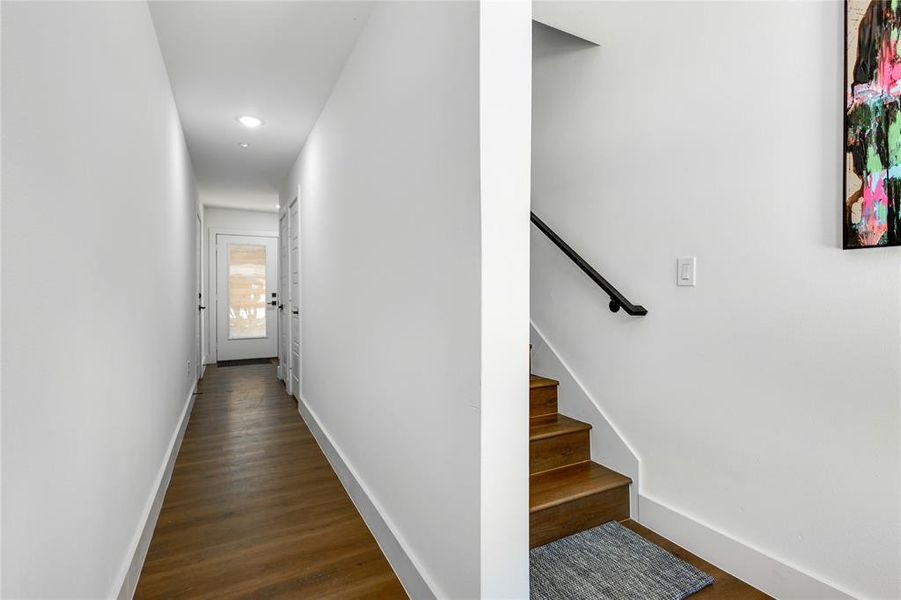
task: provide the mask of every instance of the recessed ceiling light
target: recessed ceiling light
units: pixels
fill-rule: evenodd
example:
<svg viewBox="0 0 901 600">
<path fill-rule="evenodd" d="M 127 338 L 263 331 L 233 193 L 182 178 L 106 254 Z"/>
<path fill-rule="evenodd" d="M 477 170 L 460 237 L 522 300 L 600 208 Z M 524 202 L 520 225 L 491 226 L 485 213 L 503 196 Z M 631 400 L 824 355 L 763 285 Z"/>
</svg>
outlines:
<svg viewBox="0 0 901 600">
<path fill-rule="evenodd" d="M 259 118 L 254 116 L 248 115 L 245 115 L 237 117 L 237 121 L 247 128 L 256 128 L 262 125 L 263 121 Z"/>
<path fill-rule="evenodd" d="M 240 147 L 245 149 L 249 147 L 249 144 L 245 142 L 242 142 L 238 144 Z"/>
<path fill-rule="evenodd" d="M 280 208 L 280 204 L 278 204 L 277 203 L 276 208 Z"/>
</svg>

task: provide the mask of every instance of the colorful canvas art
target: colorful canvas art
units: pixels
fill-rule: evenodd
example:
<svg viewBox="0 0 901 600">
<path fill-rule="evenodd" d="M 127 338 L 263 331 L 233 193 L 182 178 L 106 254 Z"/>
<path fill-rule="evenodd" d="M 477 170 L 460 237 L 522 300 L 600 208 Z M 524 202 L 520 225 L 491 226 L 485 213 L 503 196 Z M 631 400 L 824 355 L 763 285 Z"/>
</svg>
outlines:
<svg viewBox="0 0 901 600">
<path fill-rule="evenodd" d="M 898 0 L 846 0 L 846 88 L 844 210 L 844 248 L 856 248 L 901 245 L 901 43 L 901 7 Z"/>
</svg>

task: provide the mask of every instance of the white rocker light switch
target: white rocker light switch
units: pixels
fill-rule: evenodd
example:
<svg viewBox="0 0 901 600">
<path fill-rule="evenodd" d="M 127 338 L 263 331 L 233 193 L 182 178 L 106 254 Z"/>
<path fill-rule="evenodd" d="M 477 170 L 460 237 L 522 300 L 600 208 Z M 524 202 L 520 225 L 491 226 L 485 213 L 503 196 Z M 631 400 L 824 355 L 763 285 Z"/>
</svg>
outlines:
<svg viewBox="0 0 901 600">
<path fill-rule="evenodd" d="M 677 286 L 696 286 L 696 257 L 679 257 L 677 260 Z"/>
</svg>

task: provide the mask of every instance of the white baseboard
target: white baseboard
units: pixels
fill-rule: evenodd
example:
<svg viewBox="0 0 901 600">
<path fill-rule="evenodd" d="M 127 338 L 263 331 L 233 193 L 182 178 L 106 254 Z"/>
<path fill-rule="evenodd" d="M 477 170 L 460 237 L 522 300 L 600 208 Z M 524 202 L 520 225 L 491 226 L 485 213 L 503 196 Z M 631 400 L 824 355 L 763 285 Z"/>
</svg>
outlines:
<svg viewBox="0 0 901 600">
<path fill-rule="evenodd" d="M 436 598 L 436 588 L 402 539 L 396 532 L 371 494 L 352 466 L 348 463 L 340 449 L 325 430 L 305 399 L 301 397 L 298 400 L 298 411 L 310 430 L 376 541 L 405 589 L 409 597 L 415 600 Z"/>
<path fill-rule="evenodd" d="M 171 477 L 175 463 L 193 407 L 197 382 L 195 382 L 186 401 L 178 424 L 171 437 L 168 449 L 145 507 L 139 527 L 135 535 L 117 581 L 111 595 L 119 600 L 131 600 L 134 594 Z"/>
<path fill-rule="evenodd" d="M 776 598 L 796 600 L 816 600 L 851 599 L 855 596 L 800 569 L 785 563 L 734 538 L 643 494 L 639 494 L 641 524 L 736 577 Z"/>
</svg>

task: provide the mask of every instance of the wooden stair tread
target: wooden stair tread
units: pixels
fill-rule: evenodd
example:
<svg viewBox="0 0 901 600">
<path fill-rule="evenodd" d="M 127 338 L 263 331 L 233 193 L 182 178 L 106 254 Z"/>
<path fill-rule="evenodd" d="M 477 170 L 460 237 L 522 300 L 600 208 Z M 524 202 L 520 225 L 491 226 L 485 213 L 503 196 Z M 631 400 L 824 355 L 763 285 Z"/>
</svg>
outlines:
<svg viewBox="0 0 901 600">
<path fill-rule="evenodd" d="M 592 461 L 588 461 L 536 474 L 530 477 L 530 513 L 546 509 L 576 499 L 588 496 L 631 484 L 630 478 Z"/>
<path fill-rule="evenodd" d="M 529 432 L 530 436 L 530 441 L 587 430 L 591 429 L 591 425 L 560 414 L 553 414 L 531 418 Z"/>
<path fill-rule="evenodd" d="M 530 389 L 545 387 L 557 386 L 559 382 L 555 380 L 535 375 L 530 375 Z"/>
</svg>

